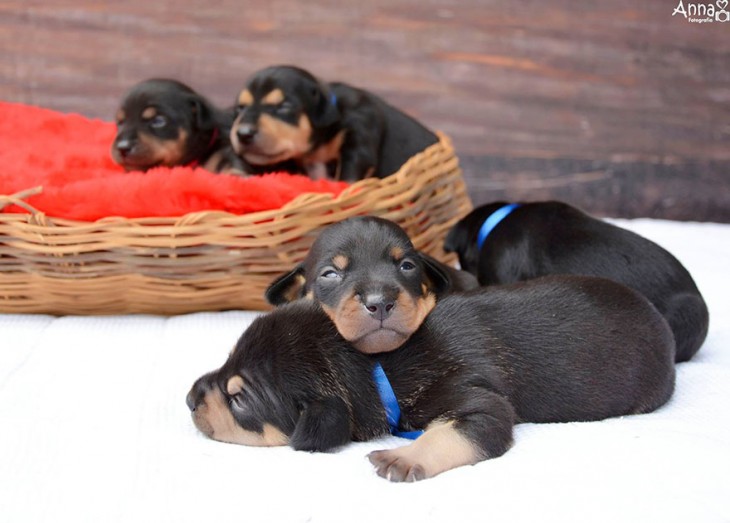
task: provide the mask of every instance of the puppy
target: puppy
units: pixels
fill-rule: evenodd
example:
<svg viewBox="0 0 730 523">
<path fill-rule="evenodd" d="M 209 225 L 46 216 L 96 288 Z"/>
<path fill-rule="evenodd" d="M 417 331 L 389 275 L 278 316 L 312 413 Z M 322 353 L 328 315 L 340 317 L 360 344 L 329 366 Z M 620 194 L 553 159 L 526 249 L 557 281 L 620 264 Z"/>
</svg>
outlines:
<svg viewBox="0 0 730 523">
<path fill-rule="evenodd" d="M 145 171 L 156 166 L 200 166 L 210 171 L 243 174 L 247 168 L 230 146 L 229 135 L 234 114 L 217 109 L 203 97 L 181 82 L 168 79 L 150 79 L 137 84 L 126 94 L 116 115 L 117 133 L 111 149 L 113 160 L 128 170 Z"/>
<path fill-rule="evenodd" d="M 438 141 L 438 137 L 415 120 L 371 93 L 342 83 L 323 83 L 307 71 L 293 66 L 272 66 L 255 73 L 240 93 L 237 102 L 238 114 L 231 130 L 230 139 L 234 149 L 248 164 L 261 167 L 292 161 L 297 163 L 300 171 L 316 179 L 329 177 L 346 181 L 354 181 L 371 176 L 381 178 L 394 173 L 412 156 Z"/>
<path fill-rule="evenodd" d="M 353 440 L 365 440 L 386 434 L 425 429 L 424 433 L 409 446 L 373 452 L 369 457 L 379 475 L 393 481 L 413 481 L 432 477 L 446 470 L 500 456 L 510 448 L 514 423 L 588 421 L 655 410 L 670 398 L 674 385 L 674 341 L 666 321 L 642 295 L 608 279 L 566 275 L 547 277 L 509 286 L 497 286 L 445 297 L 400 349 L 368 358 L 339 335 L 318 303 L 301 299 L 256 319 L 242 336 L 223 367 L 196 380 L 186 399 L 196 426 L 212 439 L 248 445 L 290 445 L 297 450 L 328 451 Z M 387 399 L 383 403 L 375 382 L 383 372 L 396 399 L 395 416 Z"/>
<path fill-rule="evenodd" d="M 551 274 L 581 274 L 608 278 L 628 286 L 644 294 L 667 320 L 675 336 L 678 362 L 689 360 L 699 349 L 707 335 L 709 318 L 708 309 L 692 277 L 677 259 L 658 245 L 634 233 L 592 217 L 564 203 L 550 201 L 520 204 L 511 210 L 502 201 L 477 208 L 455 225 L 446 237 L 444 250 L 458 253 L 461 268 L 474 274 L 482 285 L 509 283 Z M 497 224 L 479 247 L 478 241 L 479 232 L 488 219 Z M 501 221 L 494 221 L 500 214 L 505 215 Z"/>
<path fill-rule="evenodd" d="M 395 223 L 376 217 L 355 217 L 327 227 L 314 242 L 305 260 L 288 273 L 275 280 L 267 290 L 265 296 L 270 303 L 277 305 L 303 297 L 317 300 L 331 318 L 341 335 L 361 351 L 371 353 L 393 350 L 401 345 L 420 325 L 439 297 L 450 291 L 461 291 L 479 287 L 476 279 L 468 273 L 454 269 L 416 250 L 405 232 Z"/>
</svg>

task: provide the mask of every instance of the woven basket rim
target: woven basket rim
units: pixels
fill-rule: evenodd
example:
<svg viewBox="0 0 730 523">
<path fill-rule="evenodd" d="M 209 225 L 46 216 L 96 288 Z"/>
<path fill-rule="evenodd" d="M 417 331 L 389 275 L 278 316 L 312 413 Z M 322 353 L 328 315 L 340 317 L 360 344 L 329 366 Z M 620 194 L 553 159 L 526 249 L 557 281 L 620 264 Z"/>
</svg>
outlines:
<svg viewBox="0 0 730 523">
<path fill-rule="evenodd" d="M 385 184 L 401 181 L 408 176 L 412 165 L 419 163 L 424 156 L 443 150 L 453 153 L 453 147 L 451 139 L 441 131 L 435 131 L 438 141 L 412 156 L 394 173 L 383 178 L 367 178 L 353 183 L 338 194 L 310 192 L 300 194 L 282 206 L 277 208 L 241 214 L 220 210 L 195 211 L 178 216 L 152 216 L 129 218 L 121 216 L 109 216 L 94 220 L 78 220 L 48 216 L 45 212 L 37 210 L 25 202 L 24 198 L 42 191 L 42 187 L 29 188 L 12 195 L 0 195 L 0 222 L 11 218 L 15 220 L 21 218 L 29 223 L 47 226 L 62 226 L 66 228 L 82 228 L 124 223 L 137 226 L 155 225 L 153 226 L 168 225 L 178 226 L 195 223 L 208 217 L 244 219 L 250 223 L 266 222 L 279 217 L 289 211 L 293 213 L 304 205 L 308 206 L 313 203 L 337 205 L 363 190 L 368 191 Z M 3 207 L 11 204 L 22 206 L 29 213 L 12 213 L 2 212 Z"/>
</svg>

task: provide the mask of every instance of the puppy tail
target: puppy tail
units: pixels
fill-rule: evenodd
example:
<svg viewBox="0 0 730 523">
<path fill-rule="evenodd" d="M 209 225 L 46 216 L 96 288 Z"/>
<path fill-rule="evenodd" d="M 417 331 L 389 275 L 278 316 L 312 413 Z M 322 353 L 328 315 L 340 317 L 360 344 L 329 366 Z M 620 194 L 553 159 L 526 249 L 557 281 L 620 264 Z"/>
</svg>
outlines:
<svg viewBox="0 0 730 523">
<path fill-rule="evenodd" d="M 706 305 L 702 297 L 695 294 L 684 293 L 676 296 L 670 300 L 664 315 L 668 322 L 674 335 L 676 344 L 676 362 L 682 362 L 690 360 L 702 345 L 707 335 L 709 324 L 709 313 Z"/>
</svg>

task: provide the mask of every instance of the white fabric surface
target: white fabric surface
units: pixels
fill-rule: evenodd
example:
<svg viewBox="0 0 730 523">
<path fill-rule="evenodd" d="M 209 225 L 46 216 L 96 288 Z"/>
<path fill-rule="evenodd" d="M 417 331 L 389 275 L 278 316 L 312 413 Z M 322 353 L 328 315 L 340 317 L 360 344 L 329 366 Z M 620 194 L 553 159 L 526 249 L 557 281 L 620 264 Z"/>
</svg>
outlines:
<svg viewBox="0 0 730 523">
<path fill-rule="evenodd" d="M 392 484 L 376 476 L 365 456 L 369 451 L 408 443 L 396 438 L 351 445 L 331 454 L 311 454 L 284 448 L 249 448 L 210 441 L 194 429 L 184 399 L 195 378 L 221 365 L 235 341 L 255 314 L 248 312 L 201 313 L 169 318 L 149 316 L 67 317 L 0 315 L 0 522 L 234 522 L 355 522 L 504 521 L 709 522 L 730 521 L 730 324 L 730 264 L 730 225 L 637 220 L 615 222 L 654 240 L 674 253 L 689 269 L 709 304 L 711 327 L 705 344 L 693 361 L 678 365 L 676 393 L 667 405 L 654 413 L 589 423 L 517 425 L 514 447 L 503 457 L 448 472 L 418 484 Z"/>
</svg>

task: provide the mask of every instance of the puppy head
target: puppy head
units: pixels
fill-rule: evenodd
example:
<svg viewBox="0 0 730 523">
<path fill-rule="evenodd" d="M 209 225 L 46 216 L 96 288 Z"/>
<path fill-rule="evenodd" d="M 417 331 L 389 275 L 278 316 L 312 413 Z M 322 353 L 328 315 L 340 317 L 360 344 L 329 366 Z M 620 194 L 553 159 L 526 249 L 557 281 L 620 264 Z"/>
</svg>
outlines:
<svg viewBox="0 0 730 523">
<path fill-rule="evenodd" d="M 307 297 L 319 302 L 342 336 L 362 352 L 373 353 L 392 351 L 402 345 L 419 326 L 434 306 L 437 298 L 449 289 L 450 281 L 438 263 L 416 251 L 406 233 L 393 222 L 375 217 L 359 217 L 349 219 L 329 227 L 320 234 L 303 263 L 274 282 L 266 292 L 267 300 L 276 305 L 301 297 Z"/>
<path fill-rule="evenodd" d="M 339 118 L 339 113 L 330 96 L 328 88 L 307 71 L 293 66 L 273 66 L 257 72 L 248 82 L 245 88 L 240 92 L 236 102 L 238 113 L 231 130 L 230 137 L 234 150 L 248 162 L 254 165 L 270 165 L 298 158 L 310 151 L 319 131 L 335 124 Z"/>
<path fill-rule="evenodd" d="M 473 210 L 456 224 L 452 228 L 446 236 L 443 247 L 445 252 L 456 252 L 458 256 L 461 269 L 473 274 L 478 274 L 480 250 L 477 244 L 477 239 L 480 229 L 487 218 L 497 210 L 505 205 L 507 202 L 496 202 L 481 206 Z"/>
<path fill-rule="evenodd" d="M 338 343 L 346 344 L 337 334 L 326 315 L 313 303 L 299 302 L 273 311 L 256 319 L 242 335 L 222 368 L 198 378 L 187 396 L 187 401 L 195 426 L 210 438 L 220 441 L 251 446 L 275 446 L 291 444 L 303 414 L 318 398 L 339 394 L 344 397 L 342 382 L 330 361 L 330 353 L 339 354 L 343 352 Z M 345 422 L 345 442 L 350 434 Z"/>
<path fill-rule="evenodd" d="M 128 170 L 145 170 L 158 166 L 168 166 L 185 165 L 199 159 L 207 150 L 214 132 L 216 124 L 214 110 L 206 100 L 187 86 L 174 80 L 162 79 L 151 79 L 139 83 L 128 92 L 116 114 L 117 134 L 110 150 L 114 161 Z"/>
</svg>

